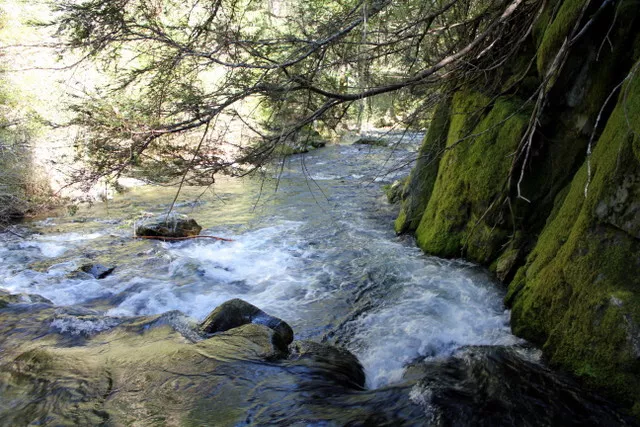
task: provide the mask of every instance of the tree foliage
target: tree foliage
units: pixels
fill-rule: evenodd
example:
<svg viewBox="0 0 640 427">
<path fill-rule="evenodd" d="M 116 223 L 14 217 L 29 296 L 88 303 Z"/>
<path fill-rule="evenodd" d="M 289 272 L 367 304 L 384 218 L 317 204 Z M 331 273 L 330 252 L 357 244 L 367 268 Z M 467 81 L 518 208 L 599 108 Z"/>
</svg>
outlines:
<svg viewBox="0 0 640 427">
<path fill-rule="evenodd" d="M 433 106 L 442 94 L 453 90 L 461 84 L 491 87 L 528 34 L 543 2 L 539 0 L 357 0 L 290 2 L 283 0 L 65 0 L 56 4 L 58 33 L 67 41 L 69 48 L 82 51 L 86 57 L 99 62 L 112 81 L 76 105 L 77 121 L 88 130 L 79 152 L 91 167 L 75 178 L 90 183 L 102 177 L 116 178 L 127 170 L 160 170 L 168 178 L 181 176 L 191 169 L 200 184 L 210 181 L 217 172 L 242 173 L 270 159 L 276 147 L 308 125 L 334 130 L 344 119 L 356 115 L 366 99 L 392 94 L 409 107 L 408 122 Z M 234 143 L 233 150 L 223 149 L 225 123 L 241 121 L 252 137 Z"/>
<path fill-rule="evenodd" d="M 41 129 L 41 118 L 30 106 L 30 100 L 7 74 L 11 58 L 5 50 L 0 50 L 0 231 L 5 231 L 8 223 L 52 206 L 55 202 L 48 184 L 43 178 L 40 170 L 35 164 L 33 157 L 33 144 Z M 0 40 L 4 41 L 14 29 L 7 25 L 8 20 L 4 10 L 0 9 Z M 4 2 L 0 2 L 0 6 L 5 6 Z"/>
</svg>

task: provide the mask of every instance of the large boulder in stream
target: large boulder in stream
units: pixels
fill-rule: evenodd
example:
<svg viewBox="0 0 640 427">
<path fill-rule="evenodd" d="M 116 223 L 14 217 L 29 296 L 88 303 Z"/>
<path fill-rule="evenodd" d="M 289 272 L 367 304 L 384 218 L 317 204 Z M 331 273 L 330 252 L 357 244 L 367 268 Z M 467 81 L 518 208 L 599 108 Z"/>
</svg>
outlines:
<svg viewBox="0 0 640 427">
<path fill-rule="evenodd" d="M 262 325 L 274 331 L 274 339 L 276 344 L 283 352 L 287 352 L 287 347 L 293 340 L 293 330 L 288 324 L 280 319 L 266 313 L 257 307 L 247 302 L 240 299 L 232 299 L 219 306 L 209 314 L 200 326 L 201 331 L 206 334 L 212 334 L 225 331 L 248 324 L 253 324 Z"/>
<path fill-rule="evenodd" d="M 195 236 L 199 235 L 202 228 L 194 219 L 185 218 L 183 217 L 171 217 L 167 219 L 155 220 L 136 226 L 136 235 L 140 237 L 174 238 L 181 238 Z"/>
</svg>

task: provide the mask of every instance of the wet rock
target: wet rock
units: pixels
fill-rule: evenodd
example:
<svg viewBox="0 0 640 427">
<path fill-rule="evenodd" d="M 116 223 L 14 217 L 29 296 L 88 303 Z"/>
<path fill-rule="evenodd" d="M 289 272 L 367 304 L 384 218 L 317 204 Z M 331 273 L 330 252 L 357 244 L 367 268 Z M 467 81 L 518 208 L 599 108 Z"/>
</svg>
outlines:
<svg viewBox="0 0 640 427">
<path fill-rule="evenodd" d="M 15 295 L 11 295 L 11 294 L 0 291 L 0 309 L 4 308 L 10 304 L 16 303 L 18 301 Z"/>
<path fill-rule="evenodd" d="M 424 407 L 434 425 L 484 426 L 544 426 L 561 425 L 566 426 L 605 425 L 609 426 L 636 425 L 633 420 L 620 414 L 610 402 L 581 388 L 570 378 L 558 372 L 553 372 L 541 364 L 525 350 L 492 346 L 470 346 L 462 349 L 451 358 L 423 361 L 409 366 L 404 376 L 406 380 L 418 380 L 410 394 L 410 400 Z"/>
<path fill-rule="evenodd" d="M 287 141 L 277 147 L 276 152 L 278 154 L 286 156 L 296 154 L 306 153 L 315 149 L 323 147 L 327 144 L 325 141 L 316 139 L 308 140 L 304 140 Z"/>
<path fill-rule="evenodd" d="M 273 129 L 274 133 L 273 137 L 279 140 L 274 149 L 274 154 L 284 156 L 296 154 L 306 153 L 315 149 L 326 146 L 326 142 L 318 132 L 309 126 L 305 126 L 304 128 L 286 135 L 281 135 L 282 131 L 283 130 Z"/>
<path fill-rule="evenodd" d="M 274 330 L 264 325 L 249 323 L 229 330 L 214 337 L 218 345 L 228 344 L 234 348 L 236 353 L 244 358 L 258 360 L 277 360 L 286 357 L 287 350 L 287 346 L 283 344 L 282 337 Z"/>
<path fill-rule="evenodd" d="M 8 292 L 0 290 L 0 309 L 4 308 L 11 304 L 45 304 L 54 305 L 49 299 L 36 294 L 12 294 Z"/>
<path fill-rule="evenodd" d="M 640 194 L 640 173 L 630 173 L 625 175 L 617 187 L 610 191 L 599 203 L 596 208 L 595 213 L 598 220 L 605 222 L 627 233 L 636 239 L 640 239 L 640 201 L 638 197 Z"/>
<path fill-rule="evenodd" d="M 116 267 L 107 267 L 103 265 L 99 264 L 86 264 L 81 266 L 78 270 L 79 271 L 86 273 L 92 276 L 96 279 L 103 279 L 110 275 L 114 271 Z"/>
<path fill-rule="evenodd" d="M 273 316 L 269 315 L 255 306 L 247 302 L 240 299 L 233 299 L 222 304 L 209 314 L 200 326 L 201 331 L 207 334 L 222 332 L 248 324 L 256 324 L 263 325 L 275 331 L 279 348 L 286 352 L 288 346 L 293 340 L 293 331 L 287 323 Z"/>
<path fill-rule="evenodd" d="M 299 365 L 303 365 L 318 373 L 323 377 L 333 382 L 349 388 L 363 389 L 365 384 L 365 375 L 363 367 L 355 355 L 345 349 L 325 344 L 318 343 L 310 341 L 296 341 L 289 347 L 290 353 L 289 360 L 294 361 Z"/>
<path fill-rule="evenodd" d="M 390 204 L 394 204 L 399 202 L 403 200 L 403 196 L 405 185 L 409 177 L 404 178 L 399 180 L 395 180 L 392 184 L 383 186 L 383 189 L 387 197 L 387 199 Z"/>
<path fill-rule="evenodd" d="M 136 228 L 136 235 L 143 237 L 158 237 L 179 238 L 197 236 L 203 228 L 193 219 L 181 218 L 175 218 L 175 217 L 168 220 L 161 220 L 147 223 L 140 225 Z"/>
</svg>

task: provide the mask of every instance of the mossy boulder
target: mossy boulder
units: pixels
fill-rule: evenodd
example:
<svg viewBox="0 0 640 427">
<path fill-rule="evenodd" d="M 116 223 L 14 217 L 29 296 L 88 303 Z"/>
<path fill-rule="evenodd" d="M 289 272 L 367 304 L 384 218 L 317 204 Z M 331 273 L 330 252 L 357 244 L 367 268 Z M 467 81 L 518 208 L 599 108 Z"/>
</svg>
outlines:
<svg viewBox="0 0 640 427">
<path fill-rule="evenodd" d="M 281 138 L 275 146 L 274 150 L 274 154 L 281 156 L 289 156 L 289 155 L 306 153 L 312 150 L 326 146 L 327 141 L 321 135 L 321 134 L 310 126 L 306 126 L 286 138 Z"/>
<path fill-rule="evenodd" d="M 151 221 L 137 226 L 136 231 L 136 235 L 141 237 L 174 238 L 181 238 L 195 236 L 199 235 L 202 228 L 194 219 L 179 217 L 171 217 L 168 219 L 163 219 Z"/>
<path fill-rule="evenodd" d="M 362 136 L 352 143 L 355 145 L 366 145 L 382 147 L 387 147 L 389 144 L 389 142 L 383 138 L 376 137 L 370 136 Z"/>
<path fill-rule="evenodd" d="M 387 198 L 387 201 L 391 204 L 395 204 L 403 200 L 404 196 L 404 191 L 408 177 L 402 178 L 404 179 L 395 180 L 392 184 L 384 185 L 383 190 Z"/>
</svg>

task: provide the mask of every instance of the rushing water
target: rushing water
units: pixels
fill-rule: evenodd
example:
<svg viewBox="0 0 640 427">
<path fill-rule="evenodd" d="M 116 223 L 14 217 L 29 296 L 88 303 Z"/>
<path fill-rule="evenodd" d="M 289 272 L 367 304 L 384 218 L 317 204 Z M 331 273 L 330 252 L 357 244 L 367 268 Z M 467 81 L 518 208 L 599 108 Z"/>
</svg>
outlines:
<svg viewBox="0 0 640 427">
<path fill-rule="evenodd" d="M 356 355 L 364 367 L 369 391 L 403 383 L 407 403 L 422 408 L 423 419 L 411 423 L 431 423 L 435 418 L 428 406 L 434 394 L 424 383 L 406 383 L 414 374 L 422 378 L 437 366 L 470 357 L 465 351 L 470 346 L 496 346 L 501 350 L 513 348 L 513 355 L 537 366 L 538 353 L 510 333 L 509 314 L 502 304 L 503 288 L 482 269 L 468 263 L 425 256 L 410 237 L 394 236 L 392 224 L 397 208 L 388 204 L 383 197 L 380 186 L 408 173 L 407 160 L 415 156 L 414 145 L 406 144 L 393 149 L 367 146 L 331 146 L 303 155 L 292 156 L 285 163 L 266 169 L 263 177 L 245 180 L 222 179 L 209 189 L 189 188 L 181 194 L 178 211 L 197 219 L 206 234 L 233 239 L 232 243 L 203 239 L 173 243 L 133 240 L 132 229 L 144 215 L 165 213 L 176 190 L 140 187 L 105 204 L 83 209 L 75 216 L 52 217 L 26 226 L 23 231 L 33 233 L 24 241 L 7 236 L 0 246 L 0 287 L 12 293 L 39 294 L 59 306 L 73 306 L 100 314 L 87 319 L 61 315 L 50 324 L 52 332 L 71 335 L 92 334 L 112 328 L 128 317 L 178 310 L 198 322 L 215 307 L 231 298 L 241 298 L 290 323 L 298 338 L 344 346 Z M 114 273 L 100 281 L 76 270 L 88 261 L 116 267 Z"/>
</svg>

